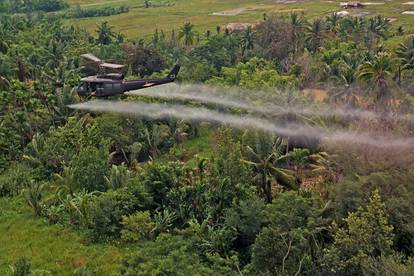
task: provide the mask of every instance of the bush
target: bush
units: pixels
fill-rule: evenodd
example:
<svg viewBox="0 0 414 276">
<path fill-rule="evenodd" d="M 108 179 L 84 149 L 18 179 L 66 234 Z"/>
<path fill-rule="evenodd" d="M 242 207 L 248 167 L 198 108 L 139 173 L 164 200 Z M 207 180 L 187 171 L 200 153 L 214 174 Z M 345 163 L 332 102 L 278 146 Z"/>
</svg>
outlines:
<svg viewBox="0 0 414 276">
<path fill-rule="evenodd" d="M 36 11 L 40 11 L 49 12 L 61 10 L 68 6 L 64 0 L 26 0 L 22 3 L 21 1 L 4 1 L 4 3 L 0 4 L 0 12 L 2 11 L 10 13 L 20 13 L 22 12 L 27 13 Z"/>
<path fill-rule="evenodd" d="M 20 257 L 14 264 L 14 265 L 11 269 L 11 275 L 14 276 L 29 276 L 31 273 L 31 264 L 29 259 L 25 257 Z"/>
<path fill-rule="evenodd" d="M 163 206 L 166 200 L 167 193 L 173 188 L 178 186 L 181 180 L 183 173 L 183 164 L 179 162 L 159 163 L 153 162 L 155 163 L 151 163 L 146 172 L 143 181 L 144 185 L 153 197 L 154 199 L 154 203 L 159 206 Z"/>
<path fill-rule="evenodd" d="M 204 264 L 198 254 L 192 249 L 192 239 L 179 236 L 175 236 L 167 234 L 162 234 L 153 242 L 148 242 L 139 247 L 134 253 L 127 257 L 122 261 L 121 272 L 122 275 L 206 275 L 236 275 L 224 260 L 217 256 L 209 257 L 209 264 Z M 219 263 L 220 259 L 223 261 Z"/>
<path fill-rule="evenodd" d="M 70 166 L 73 170 L 73 178 L 77 183 L 77 187 L 84 189 L 90 192 L 95 191 L 105 191 L 107 186 L 106 183 L 105 176 L 109 169 L 109 154 L 107 145 L 102 145 L 99 149 L 92 146 L 88 146 L 80 150 L 79 154 L 70 162 Z"/>
<path fill-rule="evenodd" d="M 122 220 L 123 216 L 127 216 L 139 211 L 145 210 L 151 203 L 151 198 L 141 183 L 136 178 L 131 180 L 126 187 L 114 191 L 111 190 L 103 194 L 95 199 L 90 208 L 91 226 L 90 237 L 95 241 L 105 241 L 120 237 L 120 232 L 122 228 Z"/>
<path fill-rule="evenodd" d="M 147 240 L 151 240 L 155 234 L 153 232 L 155 227 L 155 223 L 151 219 L 149 211 L 145 211 L 143 212 L 138 212 L 131 215 L 122 217 L 122 222 L 123 228 L 121 231 L 121 239 L 126 242 L 133 242 Z"/>
<path fill-rule="evenodd" d="M 24 165 L 20 164 L 16 164 L 11 167 L 2 174 L 0 176 L 0 197 L 9 196 L 14 196 L 18 194 L 23 189 L 29 186 L 32 179 L 32 177 L 30 169 Z"/>
</svg>

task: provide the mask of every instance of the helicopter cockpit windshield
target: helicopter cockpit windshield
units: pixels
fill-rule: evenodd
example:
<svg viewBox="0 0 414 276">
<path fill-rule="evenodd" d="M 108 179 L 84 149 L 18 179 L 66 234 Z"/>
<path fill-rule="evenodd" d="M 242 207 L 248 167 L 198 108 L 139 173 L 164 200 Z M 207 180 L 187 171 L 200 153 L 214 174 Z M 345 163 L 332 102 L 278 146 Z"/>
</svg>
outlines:
<svg viewBox="0 0 414 276">
<path fill-rule="evenodd" d="M 87 82 L 81 82 L 77 88 L 77 93 L 82 96 L 86 96 L 88 94 L 88 90 L 89 86 Z"/>
<path fill-rule="evenodd" d="M 96 86 L 98 86 L 94 83 L 85 82 L 81 82 L 79 86 L 77 88 L 77 93 L 81 96 L 88 96 L 92 94 L 94 92 L 96 92 Z"/>
</svg>

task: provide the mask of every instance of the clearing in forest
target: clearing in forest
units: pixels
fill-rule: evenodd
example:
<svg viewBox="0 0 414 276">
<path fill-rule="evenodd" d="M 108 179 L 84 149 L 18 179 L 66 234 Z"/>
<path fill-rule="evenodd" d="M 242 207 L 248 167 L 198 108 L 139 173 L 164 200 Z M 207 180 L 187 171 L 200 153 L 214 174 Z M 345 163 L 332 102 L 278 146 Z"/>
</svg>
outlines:
<svg viewBox="0 0 414 276">
<path fill-rule="evenodd" d="M 89 0 L 68 0 L 71 5 L 79 4 L 84 8 L 94 8 L 104 6 L 129 6 L 129 12 L 105 17 L 86 18 L 71 20 L 70 22 L 82 27 L 93 33 L 97 24 L 103 21 L 108 21 L 110 25 L 113 25 L 116 31 L 120 31 L 129 37 L 143 36 L 148 38 L 156 29 L 168 32 L 186 22 L 192 22 L 200 33 L 204 33 L 207 29 L 214 30 L 217 25 L 223 26 L 232 22 L 256 23 L 263 20 L 264 14 L 268 16 L 274 13 L 304 12 L 308 18 L 323 17 L 335 12 L 341 12 L 340 1 L 329 1 L 323 0 L 309 1 L 285 0 L 281 1 L 269 0 L 232 0 L 228 1 L 218 0 L 152 0 L 149 8 L 145 8 L 142 0 L 99 0 L 95 1 Z M 381 1 L 363 2 L 367 6 L 350 11 L 350 15 L 360 15 L 360 16 L 381 14 L 387 17 L 397 19 L 395 23 L 409 29 L 414 19 L 406 9 L 407 5 L 411 5 L 414 2 L 406 2 L 399 0 L 393 1 Z"/>
</svg>

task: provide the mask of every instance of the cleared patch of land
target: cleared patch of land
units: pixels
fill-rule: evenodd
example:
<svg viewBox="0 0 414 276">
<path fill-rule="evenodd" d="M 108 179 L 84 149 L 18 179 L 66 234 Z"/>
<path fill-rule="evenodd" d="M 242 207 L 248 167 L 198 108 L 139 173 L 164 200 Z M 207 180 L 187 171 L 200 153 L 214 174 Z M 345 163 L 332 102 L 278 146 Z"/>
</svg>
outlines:
<svg viewBox="0 0 414 276">
<path fill-rule="evenodd" d="M 91 32 L 95 31 L 97 23 L 107 21 L 114 26 L 116 31 L 120 31 L 129 37 L 149 37 L 156 29 L 168 32 L 186 22 L 192 22 L 198 31 L 204 33 L 207 29 L 214 30 L 217 25 L 224 25 L 232 22 L 255 23 L 262 20 L 264 14 L 269 15 L 274 13 L 281 14 L 288 14 L 292 12 L 303 12 L 308 18 L 323 17 L 333 12 L 341 11 L 340 3 L 344 0 L 327 1 L 323 0 L 248 0 L 171 0 L 167 1 L 159 0 L 150 1 L 155 6 L 148 8 L 143 7 L 144 1 L 130 0 L 68 0 L 71 5 L 80 4 L 83 8 L 105 6 L 118 6 L 125 5 L 130 7 L 130 12 L 111 16 L 71 20 L 69 22 L 82 27 Z M 394 0 L 392 1 L 365 2 L 366 7 L 358 9 L 349 9 L 350 15 L 363 16 L 381 14 L 390 18 L 395 18 L 394 25 L 403 27 L 410 32 L 414 18 L 408 13 L 402 13 L 407 11 L 407 6 L 412 3 L 405 0 Z M 168 2 L 174 5 L 162 5 Z"/>
<path fill-rule="evenodd" d="M 212 15 L 225 16 L 234 16 L 240 14 L 246 10 L 246 8 L 238 8 L 236 9 L 228 10 L 220 12 L 216 12 L 212 13 Z"/>
<path fill-rule="evenodd" d="M 125 5 L 130 7 L 130 12 L 111 16 L 71 20 L 70 22 L 87 29 L 92 33 L 96 28 L 96 24 L 106 20 L 114 26 L 116 31 L 120 31 L 129 37 L 148 37 L 157 29 L 162 29 L 168 32 L 186 22 L 192 22 L 198 31 L 204 32 L 208 29 L 213 30 L 218 25 L 223 25 L 233 22 L 256 23 L 262 20 L 264 12 L 268 15 L 275 13 L 281 16 L 293 12 L 302 12 L 307 16 L 311 18 L 326 16 L 333 12 L 341 12 L 340 1 L 334 1 L 318 0 L 314 1 L 280 0 L 230 0 L 226 1 L 214 0 L 172 0 L 168 1 L 156 0 L 150 1 L 155 7 L 143 8 L 143 1 L 125 0 L 69 0 L 71 5 L 80 4 L 83 8 L 105 6 L 118 6 Z M 411 30 L 414 19 L 410 14 L 403 14 L 409 2 L 402 0 L 379 2 L 366 2 L 367 6 L 360 9 L 349 9 L 350 15 L 372 15 L 381 14 L 387 17 L 397 19 L 392 23 L 396 26 L 404 26 L 407 30 Z M 175 5 L 161 5 L 168 2 Z"/>
</svg>

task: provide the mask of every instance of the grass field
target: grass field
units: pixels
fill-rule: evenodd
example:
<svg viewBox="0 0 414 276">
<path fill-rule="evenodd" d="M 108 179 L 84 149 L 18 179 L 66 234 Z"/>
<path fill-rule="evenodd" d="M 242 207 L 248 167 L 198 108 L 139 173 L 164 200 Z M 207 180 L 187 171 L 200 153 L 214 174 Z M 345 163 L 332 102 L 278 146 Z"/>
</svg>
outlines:
<svg viewBox="0 0 414 276">
<path fill-rule="evenodd" d="M 151 1 L 155 7 L 143 8 L 143 0 L 68 0 L 71 5 L 79 4 L 84 8 L 109 5 L 114 6 L 127 5 L 131 10 L 127 13 L 106 17 L 70 20 L 75 24 L 93 32 L 97 23 L 104 20 L 129 37 L 146 36 L 153 33 L 156 28 L 167 31 L 178 28 L 181 24 L 188 21 L 193 23 L 198 31 L 203 32 L 208 29 L 214 30 L 216 26 L 232 22 L 256 22 L 262 20 L 263 14 L 282 13 L 288 14 L 292 11 L 304 12 L 306 16 L 311 17 L 325 16 L 333 12 L 342 10 L 338 4 L 344 0 L 326 1 L 320 0 L 284 3 L 280 0 L 170 0 L 166 1 L 158 0 Z M 348 11 L 355 14 L 366 14 L 370 15 L 381 14 L 393 19 L 395 26 L 403 25 L 408 32 L 413 32 L 411 25 L 414 21 L 414 15 L 402 15 L 401 11 L 414 10 L 414 5 L 402 5 L 409 0 L 373 1 L 374 5 L 368 5 L 364 8 Z M 213 13 L 219 13 L 224 11 L 235 15 L 213 15 Z"/>
<path fill-rule="evenodd" d="M 9 267 L 20 257 L 27 257 L 31 262 L 33 269 L 39 269 L 48 270 L 55 275 L 71 275 L 76 268 L 83 267 L 87 267 L 96 271 L 98 275 L 118 275 L 120 260 L 129 250 L 109 245 L 90 245 L 86 244 L 78 233 L 70 229 L 54 225 L 48 225 L 41 220 L 34 217 L 30 209 L 24 204 L 22 199 L 14 199 L 0 198 L 0 275 L 8 275 Z"/>
</svg>

